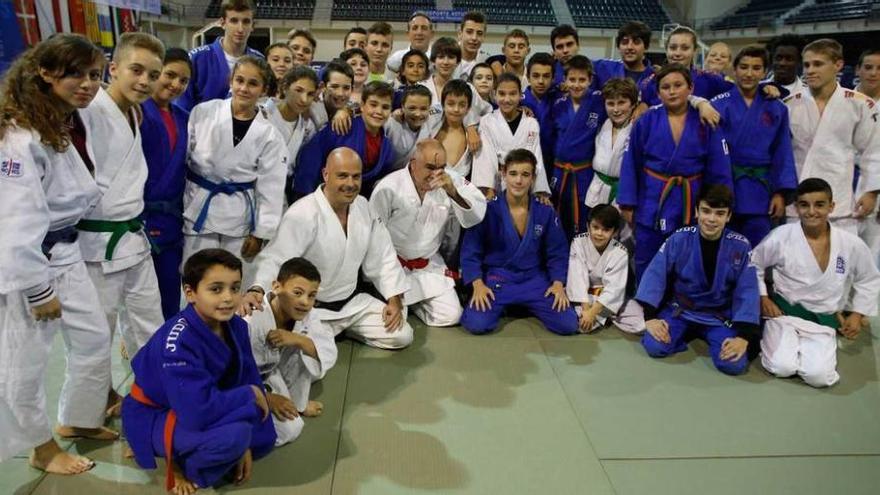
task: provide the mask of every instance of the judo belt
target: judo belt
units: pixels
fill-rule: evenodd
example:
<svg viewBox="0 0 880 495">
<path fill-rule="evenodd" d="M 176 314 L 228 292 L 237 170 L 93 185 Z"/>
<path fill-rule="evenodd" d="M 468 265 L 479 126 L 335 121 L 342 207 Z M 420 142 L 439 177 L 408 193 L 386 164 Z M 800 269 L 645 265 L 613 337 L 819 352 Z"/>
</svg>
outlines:
<svg viewBox="0 0 880 495">
<path fill-rule="evenodd" d="M 207 218 L 211 201 L 218 194 L 222 194 L 231 195 L 240 192 L 246 193 L 255 187 L 256 181 L 246 182 L 229 182 L 215 183 L 188 170 L 187 169 L 186 178 L 200 187 L 209 191 L 209 193 L 195 222 L 193 228 L 194 232 L 200 232 L 204 228 L 204 224 Z M 252 195 L 250 198 L 250 226 L 252 232 L 255 227 L 255 203 Z"/>
<path fill-rule="evenodd" d="M 691 221 L 692 209 L 692 191 L 691 182 L 701 178 L 703 174 L 697 174 L 689 176 L 682 176 L 678 175 L 670 176 L 654 171 L 648 168 L 644 168 L 645 172 L 650 176 L 664 182 L 664 185 L 659 199 L 657 212 L 654 224 L 658 230 L 662 213 L 662 208 L 671 191 L 677 186 L 681 188 L 683 202 L 682 215 L 683 226 L 689 225 Z"/>
<path fill-rule="evenodd" d="M 429 260 L 425 258 L 417 258 L 408 260 L 398 256 L 398 259 L 402 267 L 406 268 L 412 271 L 426 268 L 429 264 Z M 446 268 L 443 275 L 457 281 L 460 277 L 460 274 L 456 271 Z"/>
<path fill-rule="evenodd" d="M 620 181 L 619 177 L 614 177 L 600 172 L 594 169 L 594 174 L 605 184 L 610 187 L 611 191 L 607 203 L 609 204 L 613 203 L 616 198 L 618 191 Z"/>
<path fill-rule="evenodd" d="M 77 228 L 73 226 L 69 226 L 55 231 L 49 231 L 44 238 L 41 244 L 41 250 L 48 260 L 52 258 L 50 253 L 55 244 L 60 243 L 72 243 L 77 240 L 78 234 Z"/>
<path fill-rule="evenodd" d="M 338 312 L 349 302 L 360 293 L 358 290 L 354 290 L 347 298 L 341 300 L 329 302 L 324 302 L 317 299 L 314 306 L 316 308 L 323 309 L 334 312 Z"/>
<path fill-rule="evenodd" d="M 173 446 L 173 434 L 177 419 L 175 411 L 169 409 L 164 426 L 163 442 L 165 451 L 166 467 L 166 490 L 169 491 L 173 489 L 175 485 L 173 469 L 172 468 Z M 151 400 L 147 397 L 137 382 L 133 383 L 129 395 L 140 404 L 159 409 L 163 408 Z"/>
<path fill-rule="evenodd" d="M 768 166 L 747 167 L 745 166 L 733 165 L 733 173 L 735 181 L 745 177 L 753 179 L 761 183 L 766 188 L 768 192 L 772 193 L 772 189 L 768 178 L 769 170 Z"/>
<path fill-rule="evenodd" d="M 774 293 L 771 298 L 785 315 L 797 317 L 815 323 L 835 329 L 839 327 L 839 322 L 834 314 L 824 313 L 816 313 L 809 310 L 799 304 L 792 304 L 778 294 Z"/>
<path fill-rule="evenodd" d="M 557 205 L 557 214 L 562 200 L 562 193 L 564 192 L 570 175 L 591 168 L 593 163 L 589 162 L 573 163 L 567 162 L 555 162 L 554 166 L 558 169 L 563 170 L 563 172 L 559 187 L 559 199 L 560 205 Z M 572 204 L 573 222 L 576 230 L 580 224 L 579 222 L 581 201 L 579 201 L 579 193 L 577 179 L 572 179 L 573 192 L 572 193 Z"/>
<path fill-rule="evenodd" d="M 82 219 L 76 226 L 77 229 L 88 232 L 111 233 L 105 252 L 105 260 L 110 261 L 121 238 L 127 233 L 134 233 L 139 232 L 143 229 L 144 225 L 141 219 L 136 218 L 131 220 L 121 221 L 100 220 Z"/>
<path fill-rule="evenodd" d="M 693 301 L 683 294 L 676 293 L 674 297 L 675 303 L 678 307 L 674 313 L 674 316 L 678 317 L 683 310 L 698 311 L 709 314 L 721 321 L 724 326 L 728 328 L 733 328 L 733 321 L 729 319 L 723 314 L 720 312 L 707 309 L 696 309 Z"/>
</svg>

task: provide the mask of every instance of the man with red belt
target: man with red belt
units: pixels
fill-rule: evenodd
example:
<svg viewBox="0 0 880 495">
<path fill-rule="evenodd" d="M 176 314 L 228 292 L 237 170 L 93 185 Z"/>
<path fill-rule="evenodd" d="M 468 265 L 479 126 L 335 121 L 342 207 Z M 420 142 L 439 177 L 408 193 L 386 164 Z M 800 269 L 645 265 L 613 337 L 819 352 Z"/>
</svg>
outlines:
<svg viewBox="0 0 880 495">
<path fill-rule="evenodd" d="M 441 142 L 431 139 L 419 142 L 408 166 L 389 175 L 380 181 L 374 190 L 369 204 L 375 216 L 386 224 L 399 259 L 406 272 L 410 288 L 404 295 L 405 302 L 426 325 L 437 327 L 457 325 L 462 313 L 462 308 L 455 291 L 454 274 L 447 267 L 439 251 L 448 227 L 455 223 L 465 229 L 482 222 L 486 209 L 486 200 L 478 188 L 453 171 L 446 169 L 446 155 Z"/>
</svg>

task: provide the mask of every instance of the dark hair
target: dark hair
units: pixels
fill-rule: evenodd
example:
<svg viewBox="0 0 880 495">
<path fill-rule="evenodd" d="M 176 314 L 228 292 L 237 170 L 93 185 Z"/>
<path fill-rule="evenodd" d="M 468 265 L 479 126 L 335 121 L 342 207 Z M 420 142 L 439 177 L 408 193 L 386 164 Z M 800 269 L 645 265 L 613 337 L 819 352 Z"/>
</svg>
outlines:
<svg viewBox="0 0 880 495">
<path fill-rule="evenodd" d="M 695 31 L 691 28 L 683 25 L 679 25 L 674 29 L 670 32 L 666 40 L 666 46 L 663 48 L 667 48 L 672 36 L 682 34 L 686 34 L 692 37 L 693 46 L 695 50 L 699 48 L 698 45 L 698 37 Z"/>
<path fill-rule="evenodd" d="M 860 54 L 858 62 L 856 67 L 860 67 L 864 64 L 864 59 L 870 56 L 880 55 L 880 49 L 876 48 L 871 48 L 865 50 Z"/>
<path fill-rule="evenodd" d="M 621 216 L 617 208 L 609 204 L 600 204 L 593 207 L 590 212 L 589 219 L 590 222 L 596 222 L 605 228 L 617 231 L 621 228 Z"/>
<path fill-rule="evenodd" d="M 827 194 L 829 200 L 833 200 L 833 192 L 831 187 L 828 182 L 823 179 L 814 177 L 805 179 L 799 183 L 796 189 L 796 197 L 799 197 L 805 194 L 817 192 L 823 192 Z"/>
<path fill-rule="evenodd" d="M 281 79 L 278 83 L 280 96 L 283 100 L 286 96 L 288 88 L 294 83 L 302 79 L 309 79 L 315 86 L 317 88 L 319 84 L 318 77 L 314 70 L 310 67 L 305 65 L 300 65 L 289 70 Z"/>
<path fill-rule="evenodd" d="M 533 66 L 536 65 L 545 65 L 551 67 L 551 74 L 555 73 L 555 61 L 552 55 L 548 53 L 544 52 L 538 52 L 531 56 L 528 60 L 526 70 L 526 74 L 529 75 Z"/>
<path fill-rule="evenodd" d="M 786 33 L 772 38 L 767 42 L 767 48 L 773 58 L 777 49 L 782 46 L 790 46 L 795 48 L 799 58 L 807 42 L 805 38 L 799 35 L 790 33 Z"/>
<path fill-rule="evenodd" d="M 432 100 L 432 96 L 431 92 L 427 87 L 420 84 L 416 84 L 404 88 L 401 100 L 401 107 L 405 105 L 407 100 L 411 96 L 423 96 L 428 98 L 429 106 Z"/>
<path fill-rule="evenodd" d="M 409 58 L 414 57 L 419 57 L 425 65 L 426 76 L 428 72 L 430 66 L 430 62 L 426 54 L 420 50 L 416 49 L 410 49 L 402 57 L 399 69 L 399 80 L 405 85 L 411 84 L 406 81 L 403 72 L 403 70 Z"/>
<path fill-rule="evenodd" d="M 189 257 L 184 264 L 182 279 L 182 283 L 196 290 L 199 284 L 204 277 L 205 273 L 211 268 L 219 265 L 238 272 L 242 275 L 242 264 L 241 260 L 231 253 L 222 249 L 212 248 L 198 251 Z"/>
<path fill-rule="evenodd" d="M 720 184 L 704 184 L 697 198 L 697 206 L 701 202 L 705 202 L 712 208 L 732 208 L 733 202 L 733 196 L 731 191 L 726 185 Z"/>
<path fill-rule="evenodd" d="M 362 103 L 365 103 L 370 96 L 374 96 L 380 98 L 388 98 L 390 102 L 393 100 L 394 90 L 392 85 L 383 81 L 372 81 L 364 85 L 361 96 Z"/>
<path fill-rule="evenodd" d="M 497 79 L 495 83 L 495 88 L 499 87 L 501 83 L 506 82 L 514 82 L 521 93 L 522 89 L 522 82 L 519 76 L 509 72 L 503 72 Z"/>
<path fill-rule="evenodd" d="M 340 53 L 339 59 L 346 62 L 350 59 L 356 56 L 360 56 L 362 58 L 366 61 L 370 61 L 365 50 L 357 47 L 353 48 L 347 49 Z"/>
<path fill-rule="evenodd" d="M 671 63 L 664 66 L 658 71 L 655 74 L 655 83 L 659 90 L 659 86 L 663 78 L 673 73 L 679 73 L 684 77 L 686 82 L 689 87 L 693 87 L 693 82 L 690 70 L 682 64 L 676 63 Z"/>
<path fill-rule="evenodd" d="M 328 84 L 331 73 L 337 72 L 342 74 L 349 78 L 353 82 L 354 78 L 353 69 L 346 63 L 338 59 L 335 59 L 330 62 L 324 67 L 321 75 L 321 79 L 324 84 Z"/>
<path fill-rule="evenodd" d="M 372 34 L 376 34 L 384 36 L 388 36 L 392 35 L 392 28 L 390 24 L 386 22 L 382 21 L 378 21 L 371 25 L 367 30 L 368 35 Z"/>
<path fill-rule="evenodd" d="M 461 20 L 459 30 L 463 29 L 465 22 L 469 21 L 485 25 L 487 24 L 487 19 L 484 13 L 480 11 L 469 11 L 464 14 Z"/>
<path fill-rule="evenodd" d="M 626 78 L 612 78 L 607 81 L 602 88 L 602 93 L 603 97 L 606 101 L 613 98 L 624 98 L 630 100 L 634 106 L 638 104 L 639 93 L 636 84 L 632 79 Z"/>
<path fill-rule="evenodd" d="M 592 62 L 589 59 L 589 58 L 583 55 L 576 55 L 571 57 L 565 67 L 564 73 L 566 77 L 570 70 L 582 70 L 587 72 L 589 78 L 594 75 Z"/>
<path fill-rule="evenodd" d="M 349 29 L 344 38 L 343 42 L 346 43 L 348 38 L 351 34 L 361 34 L 366 36 L 367 34 L 367 30 L 362 27 L 354 27 L 350 29 Z"/>
<path fill-rule="evenodd" d="M 507 33 L 503 41 L 503 44 L 506 45 L 507 41 L 512 38 L 518 38 L 525 39 L 527 45 L 530 45 L 530 41 L 527 33 L 521 29 L 516 28 Z"/>
<path fill-rule="evenodd" d="M 276 79 L 268 63 L 264 58 L 252 55 L 244 55 L 236 62 L 231 73 L 234 77 L 235 72 L 243 65 L 252 65 L 258 69 L 263 80 L 264 85 L 267 89 L 267 94 L 271 95 L 277 93 L 276 88 Z"/>
<path fill-rule="evenodd" d="M 418 17 L 422 17 L 428 20 L 431 28 L 433 31 L 433 21 L 430 17 L 425 11 L 417 10 L 412 13 L 409 17 L 407 24 L 407 33 L 409 30 L 411 21 Z"/>
<path fill-rule="evenodd" d="M 761 58 L 765 70 L 769 70 L 770 60 L 770 56 L 768 51 L 762 46 L 753 44 L 745 47 L 740 50 L 735 57 L 733 63 L 734 68 L 738 65 L 742 58 L 746 57 Z"/>
<path fill-rule="evenodd" d="M 468 82 L 473 83 L 475 73 L 479 69 L 489 69 L 493 75 L 493 79 L 495 78 L 494 71 L 489 63 L 485 62 L 481 62 L 474 65 L 471 70 L 470 74 L 468 76 Z"/>
<path fill-rule="evenodd" d="M 535 172 L 537 168 L 537 159 L 531 151 L 522 148 L 518 148 L 510 151 L 505 157 L 502 166 L 505 170 L 509 166 L 516 163 L 529 163 L 532 167 L 532 171 Z"/>
<path fill-rule="evenodd" d="M 638 39 L 642 40 L 645 49 L 649 48 L 652 33 L 650 27 L 644 23 L 639 21 L 631 21 L 624 23 L 619 29 L 615 41 L 615 45 L 619 47 L 624 37 L 628 37 L 632 39 Z"/>
<path fill-rule="evenodd" d="M 320 273 L 314 264 L 305 258 L 301 257 L 294 257 L 284 262 L 281 266 L 276 279 L 279 283 L 283 283 L 293 278 L 298 276 L 313 282 L 321 282 L 321 278 Z"/>
<path fill-rule="evenodd" d="M 286 42 L 277 42 L 270 45 L 264 50 L 263 55 L 267 58 L 272 50 L 276 48 L 282 48 L 293 54 L 292 50 Z"/>
<path fill-rule="evenodd" d="M 225 18 L 228 11 L 242 12 L 249 11 L 256 13 L 256 9 L 254 3 L 250 0 L 223 0 L 220 4 L 220 17 Z"/>
<path fill-rule="evenodd" d="M 313 51 L 317 46 L 317 42 L 314 36 L 310 31 L 302 29 L 295 29 L 288 33 L 288 42 L 292 40 L 297 37 L 303 37 L 307 39 L 312 46 Z"/>
<path fill-rule="evenodd" d="M 177 47 L 174 47 L 166 49 L 165 54 L 163 61 L 163 66 L 176 62 L 182 62 L 184 63 L 189 66 L 191 73 L 193 69 L 192 62 L 187 51 L 181 48 Z"/>
<path fill-rule="evenodd" d="M 465 96 L 469 107 L 470 107 L 473 97 L 473 91 L 468 83 L 459 79 L 453 79 L 446 83 L 441 94 L 441 105 L 445 105 L 446 100 L 450 96 Z"/>
<path fill-rule="evenodd" d="M 435 41 L 431 48 L 430 61 L 433 62 L 440 56 L 451 56 L 455 58 L 460 62 L 462 58 L 461 49 L 457 41 L 450 37 L 441 37 Z"/>
<path fill-rule="evenodd" d="M 550 38 L 551 44 L 551 48 L 555 48 L 555 42 L 557 38 L 564 37 L 573 36 L 577 45 L 579 45 L 579 37 L 576 29 L 568 24 L 563 24 L 556 27 L 551 31 Z"/>
</svg>

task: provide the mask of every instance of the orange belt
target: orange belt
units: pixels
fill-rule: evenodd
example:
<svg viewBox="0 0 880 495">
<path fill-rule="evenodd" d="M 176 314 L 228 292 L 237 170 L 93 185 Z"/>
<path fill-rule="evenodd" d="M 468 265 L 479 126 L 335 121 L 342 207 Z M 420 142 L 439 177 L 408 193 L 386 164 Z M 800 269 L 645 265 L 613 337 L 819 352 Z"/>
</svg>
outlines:
<svg viewBox="0 0 880 495">
<path fill-rule="evenodd" d="M 166 490 L 169 491 L 173 489 L 175 485 L 174 475 L 172 467 L 173 443 L 173 433 L 176 423 L 176 414 L 174 410 L 169 410 L 164 427 L 164 446 L 166 453 Z M 130 392 L 130 396 L 139 403 L 156 408 L 162 408 L 146 396 L 141 388 L 137 383 L 133 383 Z"/>
<path fill-rule="evenodd" d="M 659 200 L 657 213 L 655 217 L 655 228 L 659 228 L 659 220 L 662 213 L 662 207 L 674 187 L 680 187 L 682 192 L 683 206 L 682 216 L 683 226 L 691 224 L 692 204 L 692 194 L 691 181 L 702 178 L 702 174 L 697 174 L 689 176 L 682 176 L 678 175 L 670 176 L 659 173 L 648 168 L 644 168 L 645 172 L 650 176 L 664 182 L 664 186 Z"/>
<path fill-rule="evenodd" d="M 592 162 L 577 164 L 569 162 L 554 162 L 555 168 L 563 170 L 562 177 L 560 181 L 559 192 L 559 200 L 561 204 L 562 193 L 564 192 L 570 174 L 585 170 L 592 167 Z M 579 224 L 580 209 L 581 203 L 578 198 L 580 198 L 576 179 L 573 183 L 572 206 L 573 220 L 575 231 L 577 231 Z M 559 212 L 559 208 L 557 204 L 557 215 Z"/>
</svg>

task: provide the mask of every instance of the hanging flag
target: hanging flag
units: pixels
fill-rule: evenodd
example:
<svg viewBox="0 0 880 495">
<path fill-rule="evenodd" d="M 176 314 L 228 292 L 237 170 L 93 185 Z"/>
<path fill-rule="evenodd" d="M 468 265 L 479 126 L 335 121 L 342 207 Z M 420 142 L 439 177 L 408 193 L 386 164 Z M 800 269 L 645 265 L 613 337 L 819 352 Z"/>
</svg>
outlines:
<svg viewBox="0 0 880 495">
<path fill-rule="evenodd" d="M 78 34 L 86 35 L 87 31 L 83 0 L 67 0 L 70 20 L 70 31 Z"/>
<path fill-rule="evenodd" d="M 115 24 L 119 33 L 134 32 L 138 30 L 133 11 L 129 9 L 115 8 L 114 10 L 116 14 L 116 22 Z"/>
<path fill-rule="evenodd" d="M 26 46 L 32 46 L 36 44 L 40 41 L 40 33 L 36 13 L 34 0 L 14 0 L 14 6 L 21 34 L 23 36 Z"/>
<path fill-rule="evenodd" d="M 96 4 L 89 0 L 83 0 L 84 14 L 86 29 L 86 35 L 93 43 L 100 44 L 101 42 L 101 35 L 98 23 L 97 8 Z"/>
<path fill-rule="evenodd" d="M 100 34 L 100 39 L 99 43 L 106 48 L 112 48 L 114 45 L 113 30 L 111 14 L 109 6 L 100 4 L 97 4 L 96 7 L 98 23 Z"/>
<path fill-rule="evenodd" d="M 17 14 L 14 6 L 11 0 L 0 0 L 0 24 L 7 27 L 0 32 L 0 76 L 4 73 L 19 54 L 25 50 L 25 43 L 17 18 Z"/>
</svg>

